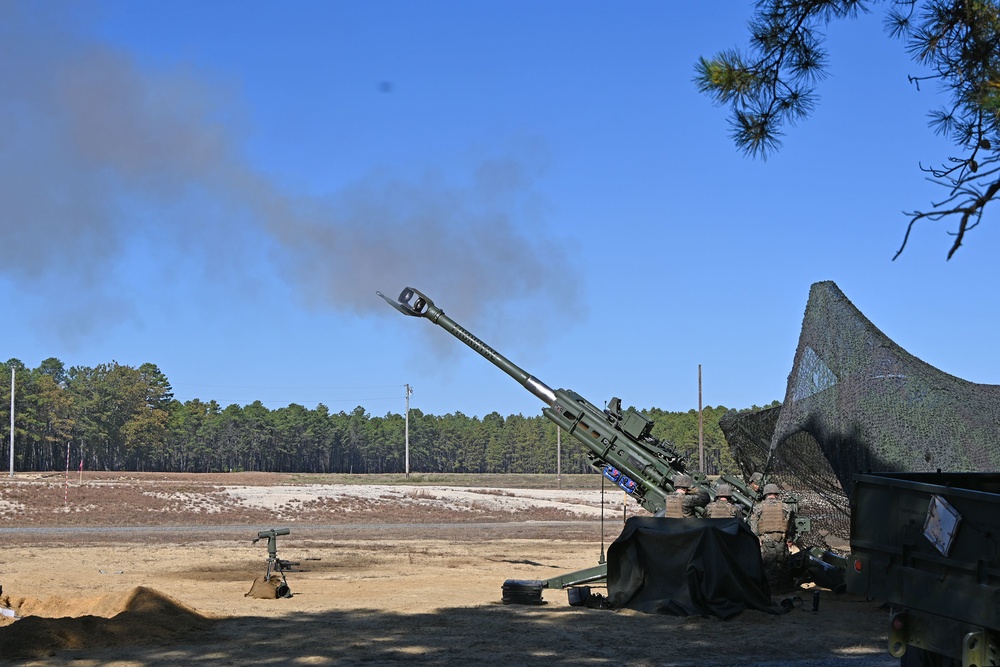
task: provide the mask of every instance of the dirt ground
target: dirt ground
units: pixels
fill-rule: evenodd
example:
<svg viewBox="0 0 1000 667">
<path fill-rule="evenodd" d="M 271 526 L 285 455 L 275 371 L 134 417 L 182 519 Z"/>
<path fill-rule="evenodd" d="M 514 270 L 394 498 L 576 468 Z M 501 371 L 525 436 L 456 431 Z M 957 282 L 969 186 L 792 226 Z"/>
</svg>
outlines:
<svg viewBox="0 0 1000 667">
<path fill-rule="evenodd" d="M 887 613 L 874 602 L 821 590 L 819 612 L 812 612 L 812 590 L 800 590 L 803 605 L 782 616 L 748 610 L 731 619 L 667 616 L 569 606 L 566 591 L 546 590 L 543 605 L 502 604 L 502 585 L 506 579 L 542 579 L 593 566 L 619 531 L 626 512 L 620 500 L 593 489 L 462 487 L 427 484 L 344 484 L 286 475 L 87 475 L 76 479 L 22 474 L 0 480 L 0 531 L 6 547 L 0 566 L 1 606 L 8 610 L 0 619 L 0 655 L 10 664 L 136 667 L 170 665 L 473 665 L 481 667 L 608 665 L 740 665 L 840 658 L 847 664 L 884 663 Z M 267 566 L 267 540 L 252 543 L 258 531 L 289 527 L 289 534 L 277 537 L 278 557 L 299 564 L 286 574 L 292 597 L 260 600 L 245 595 Z"/>
</svg>

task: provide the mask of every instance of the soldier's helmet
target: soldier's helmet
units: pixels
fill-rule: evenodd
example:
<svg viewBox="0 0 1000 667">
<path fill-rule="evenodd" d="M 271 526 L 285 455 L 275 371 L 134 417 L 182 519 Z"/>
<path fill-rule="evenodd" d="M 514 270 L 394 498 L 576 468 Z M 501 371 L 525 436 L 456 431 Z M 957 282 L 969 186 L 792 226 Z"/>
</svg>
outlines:
<svg viewBox="0 0 1000 667">
<path fill-rule="evenodd" d="M 716 497 L 730 498 L 732 494 L 732 490 L 730 485 L 726 484 L 719 484 L 715 491 Z"/>
<path fill-rule="evenodd" d="M 780 494 L 780 489 L 776 484 L 770 483 L 764 486 L 763 491 L 764 495 L 775 494 Z"/>
<path fill-rule="evenodd" d="M 680 474 L 675 477 L 673 481 L 673 487 L 678 488 L 690 489 L 693 485 L 693 478 L 686 474 Z"/>
<path fill-rule="evenodd" d="M 749 484 L 753 484 L 760 485 L 763 480 L 763 474 L 759 472 L 754 472 L 751 476 L 749 480 Z"/>
</svg>

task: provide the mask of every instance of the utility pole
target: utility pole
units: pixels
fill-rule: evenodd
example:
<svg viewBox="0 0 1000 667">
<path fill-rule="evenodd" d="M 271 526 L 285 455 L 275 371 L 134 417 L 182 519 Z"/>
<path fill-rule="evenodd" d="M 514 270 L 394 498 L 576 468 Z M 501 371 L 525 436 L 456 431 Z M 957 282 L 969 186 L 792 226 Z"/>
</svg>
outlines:
<svg viewBox="0 0 1000 667">
<path fill-rule="evenodd" d="M 15 376 L 16 370 L 14 366 L 11 366 L 11 390 L 10 413 L 10 431 L 9 464 L 9 477 L 14 478 L 14 441 L 15 399 L 14 395 L 15 391 Z"/>
<path fill-rule="evenodd" d="M 409 384 L 405 384 L 406 397 L 405 428 L 405 476 L 408 480 L 410 471 L 409 458 L 409 398 L 413 391 Z"/>
<path fill-rule="evenodd" d="M 698 427 L 699 431 L 698 435 L 699 443 L 699 459 L 700 469 L 703 473 L 705 470 L 704 443 L 702 401 L 702 378 L 701 363 L 698 366 L 698 409 L 699 423 Z"/>
<path fill-rule="evenodd" d="M 557 488 L 561 490 L 561 427 L 557 425 Z"/>
</svg>

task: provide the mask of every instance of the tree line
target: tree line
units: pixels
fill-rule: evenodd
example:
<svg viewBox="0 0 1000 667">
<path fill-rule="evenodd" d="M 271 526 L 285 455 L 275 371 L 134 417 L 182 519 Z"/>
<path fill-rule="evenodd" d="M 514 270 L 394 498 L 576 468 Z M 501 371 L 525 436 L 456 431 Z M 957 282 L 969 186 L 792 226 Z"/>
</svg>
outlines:
<svg viewBox="0 0 1000 667">
<path fill-rule="evenodd" d="M 191 472 L 256 471 L 319 473 L 400 473 L 406 471 L 406 416 L 401 414 L 371 415 L 360 405 L 350 412 L 332 412 L 322 403 L 311 409 L 297 404 L 270 410 L 259 401 L 243 406 L 196 399 L 182 402 L 174 398 L 169 380 L 154 363 L 133 367 L 113 362 L 92 367 L 74 366 L 67 369 L 60 360 L 51 357 L 32 370 L 14 358 L 0 365 L 0 406 L 10 406 L 11 377 L 14 373 L 14 470 L 19 471 L 57 471 L 65 468 L 112 471 Z M 557 470 L 557 427 L 541 414 L 534 416 L 489 414 L 481 418 L 458 412 L 435 416 L 413 408 L 409 416 L 409 470 L 430 473 L 551 473 Z M 699 465 L 698 411 L 670 412 L 654 408 L 640 411 L 655 422 L 652 434 L 673 444 L 694 470 Z M 705 473 L 737 472 L 717 421 L 728 409 L 721 407 L 703 409 Z M 563 473 L 592 472 L 584 447 L 563 432 L 560 462 Z M 1 426 L 3 452 L 10 441 L 10 419 Z"/>
</svg>

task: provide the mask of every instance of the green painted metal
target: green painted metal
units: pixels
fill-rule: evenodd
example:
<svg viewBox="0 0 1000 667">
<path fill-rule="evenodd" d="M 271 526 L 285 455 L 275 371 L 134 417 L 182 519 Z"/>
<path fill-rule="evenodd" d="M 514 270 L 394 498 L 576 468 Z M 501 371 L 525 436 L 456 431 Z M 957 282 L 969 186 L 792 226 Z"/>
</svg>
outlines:
<svg viewBox="0 0 1000 667">
<path fill-rule="evenodd" d="M 555 577 L 543 581 L 544 588 L 558 589 L 587 584 L 606 584 L 607 574 L 607 562 L 593 567 Z"/>
<path fill-rule="evenodd" d="M 873 473 L 855 475 L 851 503 L 851 552 L 846 570 L 847 591 L 892 604 L 894 612 L 889 629 L 889 653 L 899 658 L 911 647 L 975 665 L 995 664 L 1000 658 L 1000 556 L 996 536 L 1000 534 L 1000 474 L 996 473 Z M 948 521 L 939 520 L 945 507 Z"/>
<path fill-rule="evenodd" d="M 651 436 L 653 422 L 631 408 L 623 413 L 620 398 L 613 397 L 605 410 L 597 407 L 573 391 L 565 389 L 554 390 L 516 365 L 448 317 L 431 299 L 412 287 L 405 287 L 396 301 L 378 292 L 384 300 L 405 315 L 424 318 L 440 326 L 502 370 L 544 403 L 543 414 L 586 447 L 590 463 L 651 513 L 656 514 L 664 509 L 666 497 L 673 492 L 672 479 L 686 471 L 685 461 L 668 441 Z M 757 496 L 740 480 L 726 477 L 725 481 L 735 488 L 733 500 L 741 505 L 746 515 Z M 714 492 L 701 472 L 690 473 L 698 486 L 714 499 Z"/>
<path fill-rule="evenodd" d="M 263 581 L 270 582 L 272 574 L 276 573 L 280 575 L 282 582 L 278 587 L 276 591 L 277 596 L 283 598 L 292 597 L 285 573 L 285 568 L 299 564 L 280 559 L 277 555 L 277 536 L 290 535 L 290 528 L 279 528 L 259 531 L 257 537 L 251 542 L 255 544 L 262 539 L 267 539 L 268 555 L 267 567 Z"/>
</svg>

